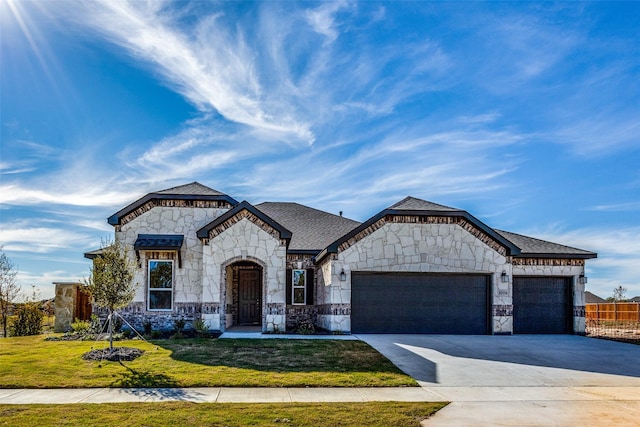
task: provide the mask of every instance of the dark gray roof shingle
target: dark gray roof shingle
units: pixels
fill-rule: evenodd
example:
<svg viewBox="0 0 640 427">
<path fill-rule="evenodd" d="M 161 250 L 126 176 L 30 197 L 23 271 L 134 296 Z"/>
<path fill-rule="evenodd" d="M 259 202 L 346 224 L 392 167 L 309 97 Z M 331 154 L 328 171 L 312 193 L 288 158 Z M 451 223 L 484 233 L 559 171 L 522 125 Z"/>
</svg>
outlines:
<svg viewBox="0 0 640 427">
<path fill-rule="evenodd" d="M 359 222 L 323 211 L 295 203 L 285 202 L 266 202 L 255 205 L 255 207 L 292 232 L 292 236 L 289 246 L 289 250 L 321 250 L 359 225 Z"/>
<path fill-rule="evenodd" d="M 206 186 L 201 184 L 197 182 L 193 182 L 188 184 L 178 186 L 170 188 L 156 192 L 156 194 L 188 195 L 225 195 L 225 194 Z"/>
<path fill-rule="evenodd" d="M 605 303 L 608 302 L 604 299 L 588 291 L 585 291 L 585 303 L 589 304 L 596 303 Z"/>
<path fill-rule="evenodd" d="M 429 211 L 461 211 L 458 209 L 438 204 L 420 199 L 409 196 L 404 199 L 391 206 L 389 209 L 400 210 L 406 210 Z"/>
<path fill-rule="evenodd" d="M 596 254 L 592 252 L 551 242 L 510 232 L 495 229 L 495 231 L 521 249 L 521 257 L 550 255 L 553 256 L 577 256 L 583 258 L 595 258 Z"/>
</svg>

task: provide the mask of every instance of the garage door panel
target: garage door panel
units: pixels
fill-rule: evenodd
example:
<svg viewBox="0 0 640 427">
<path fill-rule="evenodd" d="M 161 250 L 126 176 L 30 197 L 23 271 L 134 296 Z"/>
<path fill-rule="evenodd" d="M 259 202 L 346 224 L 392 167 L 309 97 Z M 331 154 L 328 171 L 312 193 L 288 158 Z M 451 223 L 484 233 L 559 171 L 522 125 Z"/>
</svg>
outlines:
<svg viewBox="0 0 640 427">
<path fill-rule="evenodd" d="M 488 298 L 487 294 L 488 284 L 487 276 L 461 275 L 443 275 L 399 273 L 376 273 L 354 272 L 352 276 L 352 331 L 359 333 L 423 333 L 446 334 L 486 334 L 488 327 L 487 304 Z"/>
<path fill-rule="evenodd" d="M 561 277 L 514 277 L 513 281 L 514 333 L 519 334 L 559 334 L 571 332 L 571 308 L 573 303 L 571 297 L 571 283 L 569 279 Z"/>
</svg>

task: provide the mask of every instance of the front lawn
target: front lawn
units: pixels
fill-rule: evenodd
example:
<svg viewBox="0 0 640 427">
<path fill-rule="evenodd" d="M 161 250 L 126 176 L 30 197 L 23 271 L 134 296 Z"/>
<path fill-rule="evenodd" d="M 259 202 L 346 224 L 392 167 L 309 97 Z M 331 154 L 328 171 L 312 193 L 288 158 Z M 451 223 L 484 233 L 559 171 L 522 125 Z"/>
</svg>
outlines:
<svg viewBox="0 0 640 427">
<path fill-rule="evenodd" d="M 376 387 L 417 386 L 416 382 L 399 370 L 383 356 L 364 342 L 336 340 L 293 340 L 275 339 L 253 340 L 246 339 L 234 340 L 203 339 L 157 340 L 150 343 L 135 340 L 114 342 L 114 346 L 136 347 L 145 351 L 144 355 L 130 362 L 94 362 L 82 360 L 81 356 L 93 348 L 105 348 L 109 343 L 89 341 L 44 341 L 44 336 L 0 338 L 0 388 L 71 388 L 94 387 L 214 387 L 218 386 L 239 387 Z"/>
<path fill-rule="evenodd" d="M 170 402 L 168 403 L 118 403 L 105 405 L 93 404 L 51 405 L 0 405 L 0 425 L 21 426 L 43 425 L 50 426 L 122 425 L 131 426 L 171 426 L 194 425 L 219 426 L 269 426 L 288 425 L 300 427 L 333 426 L 349 427 L 374 426 L 418 427 L 422 421 L 443 407 L 446 403 L 384 402 L 350 403 L 301 403 L 279 404 L 228 404 L 218 403 L 210 404 L 200 403 Z"/>
</svg>

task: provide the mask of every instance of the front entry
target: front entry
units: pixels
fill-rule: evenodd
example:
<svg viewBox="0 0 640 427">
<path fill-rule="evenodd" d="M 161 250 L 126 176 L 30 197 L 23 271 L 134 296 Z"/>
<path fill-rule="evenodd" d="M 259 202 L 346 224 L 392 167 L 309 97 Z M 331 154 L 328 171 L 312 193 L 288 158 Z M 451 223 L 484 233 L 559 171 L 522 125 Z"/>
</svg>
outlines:
<svg viewBox="0 0 640 427">
<path fill-rule="evenodd" d="M 241 325 L 257 325 L 261 324 L 262 282 L 262 270 L 256 266 L 256 268 L 251 268 L 247 269 L 240 267 L 238 270 L 238 323 Z"/>
</svg>

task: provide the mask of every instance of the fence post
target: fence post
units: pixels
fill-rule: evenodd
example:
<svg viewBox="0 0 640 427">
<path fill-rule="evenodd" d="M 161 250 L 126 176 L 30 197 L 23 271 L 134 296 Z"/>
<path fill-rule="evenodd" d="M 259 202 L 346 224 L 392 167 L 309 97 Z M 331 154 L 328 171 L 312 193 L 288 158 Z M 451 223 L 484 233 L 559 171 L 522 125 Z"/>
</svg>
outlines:
<svg viewBox="0 0 640 427">
<path fill-rule="evenodd" d="M 615 301 L 614 303 L 614 321 L 617 321 L 617 311 L 618 311 L 617 307 L 617 303 Z"/>
<path fill-rule="evenodd" d="M 640 303 L 637 303 L 637 310 L 636 315 L 637 313 L 636 321 L 640 322 Z"/>
</svg>

